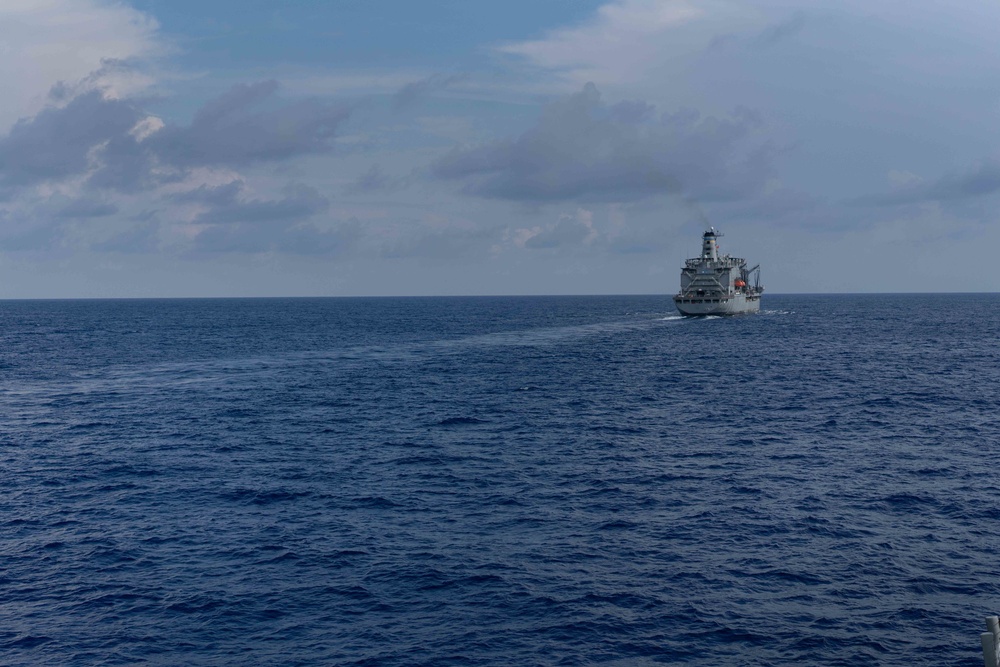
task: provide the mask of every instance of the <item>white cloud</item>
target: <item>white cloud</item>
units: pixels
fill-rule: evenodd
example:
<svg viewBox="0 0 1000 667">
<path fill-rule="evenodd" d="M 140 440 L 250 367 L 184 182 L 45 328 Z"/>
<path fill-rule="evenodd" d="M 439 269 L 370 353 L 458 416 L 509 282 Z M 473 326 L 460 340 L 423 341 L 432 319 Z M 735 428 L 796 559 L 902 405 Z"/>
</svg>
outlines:
<svg viewBox="0 0 1000 667">
<path fill-rule="evenodd" d="M 600 86 L 635 83 L 647 80 L 651 69 L 660 69 L 672 55 L 691 51 L 692 24 L 702 21 L 724 3 L 693 3 L 686 0 L 616 0 L 599 9 L 592 19 L 580 25 L 554 30 L 541 39 L 502 45 L 498 50 L 502 53 L 521 57 L 532 65 L 552 71 L 573 88 L 588 82 L 593 82 Z M 695 48 L 703 48 L 708 38 L 702 38 Z"/>
<path fill-rule="evenodd" d="M 162 119 L 155 116 L 150 115 L 137 122 L 129 132 L 129 133 L 136 141 L 141 142 L 156 132 L 164 128 L 165 124 Z"/>
<path fill-rule="evenodd" d="M 621 69 L 627 74 L 630 65 L 639 66 L 647 59 L 657 40 L 663 34 L 700 16 L 704 12 L 685 0 L 620 0 L 601 7 L 591 20 L 581 25 L 554 30 L 543 39 L 509 44 L 500 47 L 501 52 L 522 56 L 541 66 L 553 69 L 585 69 L 594 72 L 599 71 L 603 62 L 608 68 Z"/>
<path fill-rule="evenodd" d="M 46 103 L 49 91 L 56 82 L 78 82 L 99 71 L 109 61 L 135 61 L 154 57 L 167 52 L 165 42 L 157 35 L 158 25 L 153 18 L 122 3 L 103 0 L 7 0 L 0 4 L 0 87 L 4 92 L 4 103 L 0 108 L 0 130 L 4 131 L 20 118 L 35 115 Z M 105 77 L 99 83 L 109 95 L 122 96 L 148 84 L 150 80 L 135 73 L 105 69 Z"/>
<path fill-rule="evenodd" d="M 863 111 L 877 110 L 881 96 L 883 108 L 909 84 L 931 86 L 951 84 L 952 90 L 942 91 L 939 102 L 948 102 L 948 92 L 963 92 L 966 84 L 997 72 L 994 27 L 1000 19 L 1000 5 L 990 0 L 970 0 L 957 12 L 934 0 L 874 3 L 863 0 L 841 0 L 836 3 L 804 3 L 800 0 L 628 0 L 611 0 L 583 23 L 550 31 L 539 39 L 503 44 L 495 49 L 501 54 L 516 57 L 562 83 L 561 93 L 592 81 L 612 98 L 640 97 L 661 106 L 693 105 L 705 112 L 708 101 L 732 104 L 785 104 L 793 92 L 795 104 L 807 108 L 828 94 L 845 92 L 833 86 L 848 83 L 858 95 L 868 94 Z"/>
</svg>

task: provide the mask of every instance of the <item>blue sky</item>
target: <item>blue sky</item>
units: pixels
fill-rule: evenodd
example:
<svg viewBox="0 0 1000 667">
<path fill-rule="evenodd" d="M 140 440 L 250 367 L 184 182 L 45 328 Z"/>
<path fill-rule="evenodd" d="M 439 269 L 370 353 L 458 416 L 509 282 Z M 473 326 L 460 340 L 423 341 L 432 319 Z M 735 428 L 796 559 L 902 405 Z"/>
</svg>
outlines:
<svg viewBox="0 0 1000 667">
<path fill-rule="evenodd" d="M 304 2 L 276 3 L 262 0 L 243 2 L 198 2 L 190 0 L 143 0 L 132 5 L 158 19 L 162 34 L 184 47 L 176 62 L 189 67 L 232 68 L 241 73 L 249 67 L 269 68 L 287 65 L 326 69 L 332 67 L 395 68 L 404 63 L 446 69 L 487 60 L 491 44 L 542 35 L 544 31 L 571 21 L 583 20 L 602 4 L 588 0 L 511 1 L 503 3 L 480 3 L 457 0 L 423 0 L 419 2 L 380 1 Z"/>
<path fill-rule="evenodd" d="M 0 7 L 1 80 L 7 95 L 0 112 L 0 297 L 673 293 L 682 259 L 697 251 L 700 231 L 708 223 L 724 230 L 723 250 L 762 263 L 764 283 L 773 292 L 996 291 L 1000 278 L 986 268 L 1000 242 L 1000 136 L 1000 56 L 994 43 L 1000 5 L 972 0 L 958 9 L 928 0 L 899 3 L 700 0 L 547 0 L 477 3 L 454 0 L 312 3 L 65 0 L 11 0 Z"/>
</svg>

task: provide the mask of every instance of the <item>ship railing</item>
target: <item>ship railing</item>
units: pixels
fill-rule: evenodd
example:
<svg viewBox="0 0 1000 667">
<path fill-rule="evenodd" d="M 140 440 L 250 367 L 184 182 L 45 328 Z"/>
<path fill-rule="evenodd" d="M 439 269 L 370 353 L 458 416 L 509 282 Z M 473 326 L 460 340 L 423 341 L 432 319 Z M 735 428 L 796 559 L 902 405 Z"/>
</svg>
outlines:
<svg viewBox="0 0 1000 667">
<path fill-rule="evenodd" d="M 707 258 L 690 258 L 685 260 L 685 268 L 696 268 L 704 263 L 717 264 L 729 267 L 737 267 L 745 265 L 747 261 L 743 258 L 733 257 L 728 256 L 721 256 L 715 260 Z"/>
</svg>

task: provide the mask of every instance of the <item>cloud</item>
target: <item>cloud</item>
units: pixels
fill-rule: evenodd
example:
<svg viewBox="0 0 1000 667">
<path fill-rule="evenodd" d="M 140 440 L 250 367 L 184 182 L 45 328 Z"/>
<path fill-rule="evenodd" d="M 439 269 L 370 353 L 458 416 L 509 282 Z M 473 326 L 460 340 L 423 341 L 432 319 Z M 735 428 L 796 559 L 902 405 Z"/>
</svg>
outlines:
<svg viewBox="0 0 1000 667">
<path fill-rule="evenodd" d="M 521 57 L 538 66 L 557 71 L 583 70 L 579 73 L 591 77 L 604 68 L 642 70 L 643 58 L 649 55 L 646 47 L 665 33 L 700 16 L 703 12 L 692 3 L 681 0 L 662 2 L 655 0 L 620 0 L 603 5 L 590 20 L 579 25 L 550 32 L 543 39 L 506 44 L 499 48 L 500 52 Z"/>
<path fill-rule="evenodd" d="M 641 100 L 634 101 L 623 101 L 616 104 L 609 109 L 610 120 L 620 123 L 627 124 L 638 124 L 651 118 L 655 111 L 655 105 L 653 105 Z"/>
<path fill-rule="evenodd" d="M 328 229 L 323 229 L 310 225 L 298 225 L 283 231 L 272 245 L 273 250 L 298 255 L 342 256 L 348 253 L 356 244 L 362 235 L 362 227 L 355 219 Z"/>
<path fill-rule="evenodd" d="M 346 191 L 351 194 L 380 192 L 385 193 L 397 191 L 410 185 L 412 177 L 393 177 L 386 174 L 380 165 L 374 164 L 347 186 Z"/>
<path fill-rule="evenodd" d="M 0 193 L 6 202 L 3 212 L 9 220 L 2 246 L 12 251 L 70 249 L 76 245 L 103 252 L 150 252 L 170 248 L 175 252 L 185 245 L 198 251 L 227 252 L 277 252 L 334 255 L 351 246 L 358 235 L 356 225 L 316 226 L 313 219 L 329 210 L 329 200 L 313 187 L 292 183 L 276 197 L 251 196 L 238 170 L 331 151 L 337 127 L 350 115 L 349 107 L 314 100 L 284 101 L 277 96 L 278 83 L 271 81 L 237 85 L 198 108 L 189 124 L 168 123 L 144 110 L 147 100 L 122 96 L 113 81 L 129 79 L 134 64 L 122 59 L 104 59 L 98 68 L 72 82 L 59 82 L 50 88 L 46 104 L 35 115 L 20 119 L 0 141 Z M 162 222 L 150 218 L 123 224 L 119 214 L 143 208 L 186 222 L 187 239 L 164 244 Z M 104 230 L 95 225 L 78 226 L 76 220 L 109 218 Z M 208 184 L 178 193 L 181 184 L 199 180 Z"/>
<path fill-rule="evenodd" d="M 994 159 L 988 159 L 974 165 L 964 173 L 947 175 L 933 182 L 922 188 L 918 186 L 912 193 L 921 197 L 925 200 L 950 200 L 976 198 L 996 194 L 1000 189 L 1000 162 Z"/>
<path fill-rule="evenodd" d="M 51 251 L 61 246 L 64 239 L 64 228 L 56 223 L 49 222 L 15 232 L 5 236 L 0 242 L 0 247 L 7 251 L 26 252 Z"/>
<path fill-rule="evenodd" d="M 119 212 L 119 206 L 113 203 L 102 199 L 90 197 L 82 197 L 72 201 L 59 210 L 57 214 L 59 217 L 70 218 L 95 218 L 111 216 Z"/>
<path fill-rule="evenodd" d="M 456 83 L 462 82 L 467 79 L 467 75 L 462 74 L 448 75 L 435 74 L 426 78 L 405 84 L 392 96 L 392 106 L 394 110 L 398 111 L 414 104 L 422 98 L 436 91 L 443 90 Z"/>
<path fill-rule="evenodd" d="M 209 224 L 213 225 L 239 223 L 297 222 L 327 210 L 330 202 L 314 188 L 299 184 L 286 186 L 283 198 L 274 200 L 260 199 L 238 199 L 237 195 L 242 191 L 242 185 L 235 187 L 231 184 L 197 192 L 202 195 L 201 202 L 214 204 L 194 220 L 195 224 Z"/>
<path fill-rule="evenodd" d="M 169 125 L 147 138 L 149 146 L 164 162 L 180 168 L 209 165 L 241 167 L 261 162 L 284 160 L 296 156 L 329 152 L 337 128 L 351 113 L 346 106 L 325 103 L 317 100 L 306 100 L 272 108 L 260 108 L 273 101 L 278 85 L 276 81 L 264 81 L 253 84 L 238 84 L 222 95 L 203 106 L 196 114 L 190 126 L 185 127 Z"/>
<path fill-rule="evenodd" d="M 106 97 L 113 99 L 122 99 L 142 90 L 152 83 L 152 79 L 141 72 L 141 61 L 134 59 L 103 58 L 100 62 L 100 67 L 76 82 L 61 80 L 53 84 L 48 93 L 48 102 L 57 105 L 89 92 L 99 91 Z"/>
<path fill-rule="evenodd" d="M 948 174 L 935 180 L 924 180 L 909 172 L 890 171 L 890 180 L 896 187 L 893 192 L 856 198 L 852 203 L 859 205 L 893 206 L 935 201 L 939 202 L 960 201 L 983 198 L 1000 192 L 1000 161 L 993 159 L 987 159 L 974 164 L 964 172 Z"/>
<path fill-rule="evenodd" d="M 536 227 L 532 229 L 517 229 L 514 234 L 514 244 L 522 247 L 532 249 L 550 249 L 562 247 L 586 245 L 591 243 L 598 237 L 598 233 L 594 226 L 592 213 L 584 209 L 578 209 L 575 215 L 563 215 L 553 224 L 546 227 Z"/>
<path fill-rule="evenodd" d="M 91 91 L 76 97 L 62 107 L 48 106 L 33 118 L 20 120 L 0 142 L 0 183 L 9 186 L 29 185 L 44 181 L 62 179 L 83 173 L 89 168 L 91 151 L 99 145 L 127 134 L 145 114 L 129 102 L 107 98 L 99 91 Z"/>
<path fill-rule="evenodd" d="M 896 188 L 910 186 L 914 185 L 922 180 L 920 176 L 909 171 L 892 169 L 888 172 L 887 177 L 891 185 Z"/>
<path fill-rule="evenodd" d="M 381 255 L 386 258 L 415 258 L 435 260 L 469 260 L 482 257 L 486 249 L 501 238 L 501 229 L 491 227 L 480 229 L 452 228 L 426 231 L 422 230 L 414 232 L 404 238 L 385 243 L 381 250 Z"/>
<path fill-rule="evenodd" d="M 681 194 L 701 200 L 727 200 L 751 196 L 762 189 L 773 170 L 775 151 L 767 142 L 756 141 L 761 121 L 749 111 L 741 110 L 729 118 L 703 117 L 694 110 L 662 115 L 657 120 L 643 121 L 653 115 L 653 108 L 641 101 L 607 107 L 594 84 L 587 84 L 581 91 L 548 105 L 537 125 L 516 138 L 453 151 L 432 165 L 432 173 L 439 178 L 462 182 L 467 193 L 483 197 L 538 203 L 573 200 L 586 201 L 626 201 L 661 194 Z"/>
<path fill-rule="evenodd" d="M 116 234 L 105 240 L 91 245 L 91 249 L 104 252 L 129 253 L 148 253 L 155 252 L 160 249 L 160 242 L 159 238 L 160 226 L 159 222 L 155 220 L 141 220 L 135 225 L 123 232 Z"/>
<path fill-rule="evenodd" d="M 380 166 L 376 164 L 371 166 L 368 171 L 362 174 L 348 187 L 348 191 L 353 193 L 360 192 L 366 192 L 383 191 L 391 188 L 391 179 L 384 172 Z"/>
<path fill-rule="evenodd" d="M 86 175 L 89 187 L 135 193 L 180 179 L 188 170 L 204 166 L 244 167 L 263 162 L 285 160 L 296 156 L 330 152 L 336 127 L 350 115 L 346 107 L 308 100 L 281 105 L 273 98 L 278 85 L 271 80 L 254 84 L 238 85 L 202 106 L 189 126 L 171 125 L 147 113 L 133 100 L 110 97 L 105 90 L 88 90 L 70 97 L 81 86 L 58 86 L 52 98 L 58 103 L 48 105 L 35 116 L 18 121 L 7 136 L 0 140 L 0 183 L 8 187 L 29 186 L 48 181 L 59 181 Z"/>
<path fill-rule="evenodd" d="M 805 17 L 800 11 L 790 18 L 771 25 L 761 32 L 756 41 L 757 45 L 764 47 L 771 46 L 785 39 L 792 37 L 801 31 L 805 24 Z"/>
<path fill-rule="evenodd" d="M 212 206 L 229 206 L 236 202 L 239 195 L 245 188 L 245 182 L 240 179 L 236 179 L 222 185 L 214 186 L 203 184 L 197 188 L 172 194 L 171 199 L 178 202 L 191 202 L 204 204 Z"/>
<path fill-rule="evenodd" d="M 341 256 L 347 254 L 356 244 L 361 235 L 360 225 L 354 220 L 337 225 L 323 228 L 306 223 L 283 225 L 214 225 L 207 228 L 194 239 L 193 250 L 199 253 L 226 253 L 255 254 L 277 252 L 298 255 L 327 256 Z"/>
<path fill-rule="evenodd" d="M 150 63 L 169 51 L 170 47 L 158 33 L 158 25 L 152 17 L 123 3 L 100 0 L 8 0 L 0 4 L 0 41 L 5 56 L 0 60 L 0 87 L 4 92 L 4 103 L 0 109 L 0 131 L 6 130 L 19 118 L 29 117 L 39 112 L 50 100 L 48 95 L 54 81 L 78 82 L 99 72 L 99 77 L 90 79 L 90 85 L 100 87 L 114 97 L 129 96 L 149 85 L 151 79 L 141 75 L 134 66 L 127 74 L 108 64 L 121 61 Z"/>
<path fill-rule="evenodd" d="M 728 203 L 719 209 L 725 220 L 736 220 L 740 219 L 753 220 L 775 224 L 783 224 L 792 220 L 796 226 L 807 226 L 830 225 L 830 216 L 843 217 L 833 211 L 824 198 L 784 187 L 780 187 L 772 191 L 768 191 L 758 197 L 748 200 Z"/>
<path fill-rule="evenodd" d="M 94 168 L 87 179 L 87 183 L 91 188 L 113 190 L 125 193 L 136 193 L 153 189 L 163 184 L 180 180 L 182 173 L 162 168 L 158 156 L 140 140 L 134 129 L 144 123 L 145 119 L 140 121 L 129 131 L 109 139 L 92 152 Z"/>
<path fill-rule="evenodd" d="M 195 189 L 173 194 L 170 198 L 173 202 L 195 204 L 204 209 L 194 217 L 192 223 L 199 230 L 190 247 L 198 253 L 237 253 L 248 254 L 278 252 L 300 255 L 340 256 L 354 246 L 361 233 L 360 224 L 353 220 L 337 225 L 318 226 L 311 221 L 329 209 L 329 200 L 312 187 L 300 184 L 285 186 L 282 198 L 272 199 L 246 197 L 246 184 L 240 179 L 216 186 L 203 185 Z"/>
<path fill-rule="evenodd" d="M 498 50 L 502 53 L 520 57 L 534 65 L 559 74 L 579 83 L 583 81 L 602 81 L 632 79 L 645 72 L 650 61 L 662 48 L 665 34 L 702 16 L 705 12 L 694 3 L 683 0 L 660 1 L 656 0 L 618 0 L 602 6 L 590 20 L 578 25 L 549 32 L 543 39 L 502 45 Z"/>
</svg>

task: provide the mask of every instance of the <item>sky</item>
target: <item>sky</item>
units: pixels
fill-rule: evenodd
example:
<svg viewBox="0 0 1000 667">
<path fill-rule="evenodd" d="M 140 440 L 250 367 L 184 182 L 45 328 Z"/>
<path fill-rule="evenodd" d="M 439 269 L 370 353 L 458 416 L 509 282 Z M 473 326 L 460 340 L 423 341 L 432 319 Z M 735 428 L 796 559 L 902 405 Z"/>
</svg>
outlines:
<svg viewBox="0 0 1000 667">
<path fill-rule="evenodd" d="M 701 232 L 710 224 L 723 232 L 722 251 L 762 265 L 762 282 L 770 293 L 987 292 L 1000 290 L 1000 271 L 991 270 L 1000 237 L 1000 3 L 870 0 L 506 0 L 503 4 L 458 0 L 343 0 L 331 2 L 240 0 L 4 0 L 0 10 L 0 294 L 0 298 L 605 294 L 674 294 L 683 260 L 698 253 Z"/>
</svg>

